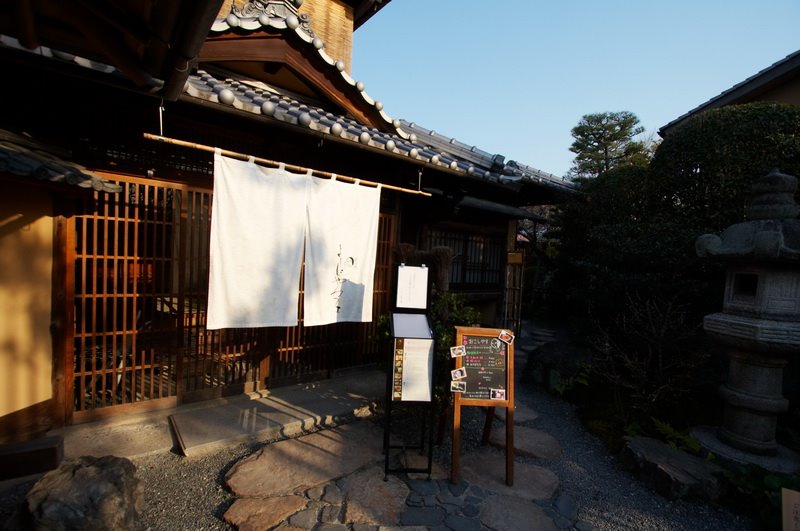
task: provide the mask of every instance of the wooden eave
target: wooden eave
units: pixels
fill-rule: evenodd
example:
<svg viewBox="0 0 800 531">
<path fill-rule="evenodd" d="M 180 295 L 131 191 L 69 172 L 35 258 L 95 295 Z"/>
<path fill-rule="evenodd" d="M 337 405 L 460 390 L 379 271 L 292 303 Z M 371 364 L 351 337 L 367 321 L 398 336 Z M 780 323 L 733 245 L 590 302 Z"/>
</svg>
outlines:
<svg viewBox="0 0 800 531">
<path fill-rule="evenodd" d="M 380 10 L 388 4 L 391 0 L 344 0 L 354 8 L 354 30 L 357 29 L 366 22 Z"/>
<path fill-rule="evenodd" d="M 385 120 L 379 115 L 374 106 L 368 105 L 357 90 L 345 82 L 338 70 L 320 59 L 317 50 L 305 42 L 293 43 L 280 35 L 265 33 L 244 36 L 231 33 L 208 38 L 198 54 L 199 63 L 212 64 L 217 63 L 231 70 L 235 70 L 235 63 L 263 63 L 264 78 L 259 81 L 269 82 L 271 65 L 283 65 L 319 94 L 357 121 L 361 123 L 382 131 L 388 131 Z M 247 68 L 248 77 L 253 75 L 254 68 Z"/>
<path fill-rule="evenodd" d="M 161 97 L 172 100 L 177 99 L 191 70 L 190 66 L 224 0 L 201 2 L 193 0 L 160 1 L 156 0 L 118 0 L 66 2 L 62 0 L 13 0 L 0 3 L 0 34 L 16 38 L 24 48 L 33 50 L 40 46 L 45 46 L 57 51 L 114 66 L 136 86 L 148 92 L 160 87 Z"/>
</svg>

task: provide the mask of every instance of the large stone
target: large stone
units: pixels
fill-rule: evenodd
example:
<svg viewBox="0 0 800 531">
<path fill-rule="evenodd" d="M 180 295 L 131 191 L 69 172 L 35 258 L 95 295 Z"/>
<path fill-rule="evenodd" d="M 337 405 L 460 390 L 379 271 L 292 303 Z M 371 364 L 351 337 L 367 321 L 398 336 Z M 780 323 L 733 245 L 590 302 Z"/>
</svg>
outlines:
<svg viewBox="0 0 800 531">
<path fill-rule="evenodd" d="M 723 469 L 719 466 L 706 460 L 679 451 L 660 441 L 645 437 L 626 437 L 626 444 L 621 456 L 624 465 L 638 474 L 645 483 L 664 496 L 672 499 L 695 497 L 716 501 L 724 492 L 724 483 L 720 479 Z"/>
<path fill-rule="evenodd" d="M 31 528 L 55 530 L 80 529 L 109 530 L 133 530 L 137 528 L 144 501 L 143 486 L 135 475 L 136 466 L 126 458 L 111 456 L 98 457 L 84 456 L 63 462 L 58 468 L 49 472 L 33 485 L 26 497 L 31 520 Z"/>
<path fill-rule="evenodd" d="M 534 502 L 511 496 L 491 496 L 484 503 L 480 518 L 482 524 L 490 529 L 509 531 L 556 531 L 557 528 L 552 519 L 539 507 Z"/>
<path fill-rule="evenodd" d="M 292 515 L 304 508 L 306 504 L 305 498 L 295 495 L 272 498 L 251 498 L 239 499 L 225 512 L 223 519 L 228 523 L 234 526 L 240 531 L 261 531 L 275 527 Z"/>
<path fill-rule="evenodd" d="M 516 497 L 528 500 L 548 500 L 553 497 L 560 483 L 558 477 L 551 471 L 542 467 L 518 462 L 514 462 L 514 480 L 512 486 L 506 485 L 505 476 L 505 455 L 482 451 L 466 454 L 461 461 L 461 476 L 466 482 L 497 493 Z"/>
<path fill-rule="evenodd" d="M 303 492 L 312 487 L 337 479 L 365 466 L 382 460 L 382 437 L 380 429 L 368 422 L 357 422 L 298 438 L 281 441 L 267 446 L 255 454 L 237 463 L 226 475 L 225 486 L 236 495 L 242 497 L 273 497 Z"/>
<path fill-rule="evenodd" d="M 561 455 L 562 449 L 559 443 L 555 438 L 543 431 L 516 425 L 514 429 L 514 442 L 515 452 L 524 456 L 529 456 L 546 459 L 556 459 Z M 489 443 L 500 448 L 505 448 L 506 442 L 506 435 L 505 426 L 495 426 L 491 434 Z"/>
<path fill-rule="evenodd" d="M 409 488 L 403 481 L 392 475 L 387 476 L 385 482 L 383 468 L 376 466 L 372 466 L 349 476 L 343 479 L 340 484 L 345 500 L 345 507 L 344 524 L 393 525 L 399 521 L 401 514 L 406 506 L 406 499 L 409 493 Z"/>
</svg>

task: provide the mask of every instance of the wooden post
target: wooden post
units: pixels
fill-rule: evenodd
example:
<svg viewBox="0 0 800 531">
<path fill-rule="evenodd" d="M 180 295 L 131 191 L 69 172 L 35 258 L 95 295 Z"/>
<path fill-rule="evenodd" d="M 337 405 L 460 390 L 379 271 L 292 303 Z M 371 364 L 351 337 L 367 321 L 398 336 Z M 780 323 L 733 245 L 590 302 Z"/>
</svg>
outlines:
<svg viewBox="0 0 800 531">
<path fill-rule="evenodd" d="M 451 481 L 454 485 L 460 482 L 460 443 L 461 437 L 460 430 L 461 414 L 458 394 L 457 393 L 454 400 L 453 413 L 453 433 L 452 440 L 451 463 Z"/>
</svg>

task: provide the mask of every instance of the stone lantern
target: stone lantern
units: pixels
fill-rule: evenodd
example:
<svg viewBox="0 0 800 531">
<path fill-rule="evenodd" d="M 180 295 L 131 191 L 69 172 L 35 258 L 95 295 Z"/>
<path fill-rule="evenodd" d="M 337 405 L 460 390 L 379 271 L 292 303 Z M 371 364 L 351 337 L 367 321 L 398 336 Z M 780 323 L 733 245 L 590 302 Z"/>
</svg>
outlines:
<svg viewBox="0 0 800 531">
<path fill-rule="evenodd" d="M 754 184 L 752 201 L 748 211 L 748 221 L 729 226 L 720 236 L 709 234 L 699 237 L 696 243 L 698 256 L 717 258 L 726 263 L 726 283 L 722 312 L 706 315 L 703 327 L 711 337 L 727 347 L 730 358 L 728 381 L 719 388 L 725 407 L 722 425 L 715 432 L 711 450 L 726 456 L 726 447 L 735 451 L 727 453 L 737 461 L 760 462 L 741 455 L 775 456 L 780 453 L 786 457 L 788 451 L 777 444 L 775 438 L 778 414 L 786 410 L 789 402 L 782 396 L 783 370 L 790 357 L 800 352 L 800 209 L 794 199 L 797 188 L 797 178 L 774 170 Z M 789 452 L 792 463 L 785 471 L 796 469 L 797 456 Z M 707 448 L 709 441 L 696 434 Z"/>
</svg>

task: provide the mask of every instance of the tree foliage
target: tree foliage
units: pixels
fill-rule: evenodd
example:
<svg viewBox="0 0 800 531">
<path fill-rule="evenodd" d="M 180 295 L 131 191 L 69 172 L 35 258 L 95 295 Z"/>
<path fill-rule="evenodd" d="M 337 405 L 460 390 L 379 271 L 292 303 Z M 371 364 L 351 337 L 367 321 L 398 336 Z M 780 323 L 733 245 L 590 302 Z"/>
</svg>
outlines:
<svg viewBox="0 0 800 531">
<path fill-rule="evenodd" d="M 696 291 L 698 283 L 709 285 L 709 266 L 695 256 L 694 243 L 697 237 L 708 232 L 718 233 L 730 225 L 744 220 L 752 183 L 773 169 L 800 176 L 800 107 L 773 103 L 754 103 L 707 111 L 672 131 L 657 148 L 650 164 L 621 166 L 602 173 L 596 178 L 578 178 L 582 194 L 581 199 L 562 206 L 554 218 L 553 233 L 560 243 L 558 273 L 564 280 L 561 300 L 576 307 L 565 308 L 572 314 L 599 318 L 614 316 L 613 307 L 619 307 L 619 293 L 630 292 L 660 297 L 682 296 L 701 312 L 708 307 L 697 299 L 708 294 Z M 718 305 L 722 299 L 716 297 L 710 303 Z"/>
<path fill-rule="evenodd" d="M 561 207 L 554 220 L 553 235 L 560 241 L 554 287 L 550 298 L 574 324 L 582 324 L 597 349 L 595 367 L 620 396 L 626 412 L 637 409 L 645 414 L 654 414 L 668 401 L 680 395 L 673 386 L 689 387 L 687 375 L 699 376 L 692 362 L 702 361 L 702 316 L 720 309 L 724 279 L 721 264 L 696 257 L 694 244 L 698 236 L 709 232 L 718 233 L 730 225 L 744 220 L 752 183 L 773 169 L 800 176 L 800 106 L 758 103 L 724 108 L 703 113 L 671 132 L 658 147 L 649 165 L 628 164 L 599 172 L 597 177 L 579 179 L 583 198 Z M 692 331 L 681 335 L 675 331 Z"/>
<path fill-rule="evenodd" d="M 644 130 L 635 114 L 627 111 L 589 114 L 584 115 L 579 122 L 571 131 L 574 141 L 569 150 L 576 154 L 570 173 L 573 177 L 596 177 L 614 168 L 634 164 L 646 164 L 648 159 L 648 149 L 644 142 L 635 141 L 634 137 L 641 134 Z"/>
<path fill-rule="evenodd" d="M 800 177 L 800 107 L 774 103 L 753 103 L 708 111 L 694 118 L 670 133 L 659 146 L 650 165 L 650 200 L 655 211 L 664 215 L 679 218 L 699 231 L 718 232 L 730 225 L 745 220 L 751 184 L 774 169 Z"/>
</svg>

